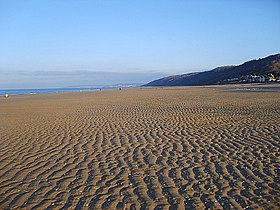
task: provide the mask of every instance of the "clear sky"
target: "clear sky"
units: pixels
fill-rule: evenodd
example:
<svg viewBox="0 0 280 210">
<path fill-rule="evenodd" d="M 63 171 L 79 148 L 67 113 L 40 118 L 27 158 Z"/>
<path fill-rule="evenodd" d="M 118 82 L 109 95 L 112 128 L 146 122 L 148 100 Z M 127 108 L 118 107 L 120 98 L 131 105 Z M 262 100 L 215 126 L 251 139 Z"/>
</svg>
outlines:
<svg viewBox="0 0 280 210">
<path fill-rule="evenodd" d="M 274 0 L 78 0 L 0 0 L 0 89 L 11 88 L 30 88 L 63 87 L 83 85 L 96 85 L 120 83 L 144 83 L 162 76 L 167 75 L 209 70 L 217 66 L 241 64 L 245 61 L 278 53 L 280 48 L 280 0 Z"/>
</svg>

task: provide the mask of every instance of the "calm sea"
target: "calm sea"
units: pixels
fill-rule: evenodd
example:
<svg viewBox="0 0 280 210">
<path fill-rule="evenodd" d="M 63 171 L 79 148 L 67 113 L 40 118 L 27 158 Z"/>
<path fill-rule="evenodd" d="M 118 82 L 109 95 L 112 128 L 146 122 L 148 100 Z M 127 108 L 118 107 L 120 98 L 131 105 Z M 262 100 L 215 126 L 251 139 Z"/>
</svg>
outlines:
<svg viewBox="0 0 280 210">
<path fill-rule="evenodd" d="M 0 96 L 4 96 L 5 94 L 14 95 L 31 94 L 39 94 L 56 93 L 73 92 L 93 91 L 105 90 L 109 90 L 116 89 L 116 88 L 109 87 L 111 88 L 61 88 L 43 89 L 16 89 L 4 90 L 0 90 Z"/>
</svg>

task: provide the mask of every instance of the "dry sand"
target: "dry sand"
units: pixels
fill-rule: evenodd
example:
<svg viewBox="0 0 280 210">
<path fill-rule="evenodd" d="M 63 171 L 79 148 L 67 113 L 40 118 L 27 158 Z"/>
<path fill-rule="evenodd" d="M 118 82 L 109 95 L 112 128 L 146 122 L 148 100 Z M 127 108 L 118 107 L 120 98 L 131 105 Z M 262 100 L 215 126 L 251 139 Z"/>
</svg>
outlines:
<svg viewBox="0 0 280 210">
<path fill-rule="evenodd" d="M 200 209 L 206 208 L 217 209 L 280 209 L 280 163 L 279 159 L 280 129 L 280 92 L 232 91 L 214 87 L 138 89 L 40 95 L 1 97 L 0 106 L 0 209 L 76 209 L 183 209 L 187 208 Z"/>
</svg>

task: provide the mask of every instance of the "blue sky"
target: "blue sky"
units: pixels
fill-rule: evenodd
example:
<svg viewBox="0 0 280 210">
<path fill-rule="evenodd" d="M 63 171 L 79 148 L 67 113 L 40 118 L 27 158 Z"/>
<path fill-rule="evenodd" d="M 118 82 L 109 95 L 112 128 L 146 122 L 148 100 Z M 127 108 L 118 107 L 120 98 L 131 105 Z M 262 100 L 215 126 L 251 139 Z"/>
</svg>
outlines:
<svg viewBox="0 0 280 210">
<path fill-rule="evenodd" d="M 0 0 L 0 89 L 11 88 L 32 88 L 63 87 L 83 85 L 103 85 L 119 83 L 145 83 L 163 76 L 167 75 L 209 70 L 217 66 L 241 64 L 245 61 L 278 53 L 280 48 L 280 0 L 211 0 L 207 1 L 191 0 L 75 0 Z"/>
</svg>

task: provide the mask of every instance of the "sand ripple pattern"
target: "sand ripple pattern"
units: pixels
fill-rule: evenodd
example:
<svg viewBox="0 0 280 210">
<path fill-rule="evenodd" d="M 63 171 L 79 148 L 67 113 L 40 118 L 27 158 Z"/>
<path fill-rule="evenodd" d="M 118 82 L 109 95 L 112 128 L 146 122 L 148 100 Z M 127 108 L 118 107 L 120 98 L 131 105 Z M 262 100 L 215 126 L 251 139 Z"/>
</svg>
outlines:
<svg viewBox="0 0 280 210">
<path fill-rule="evenodd" d="M 174 209 L 280 209 L 280 163 L 279 158 L 280 146 L 280 92 L 241 92 L 225 91 L 213 88 L 167 88 L 165 89 L 148 89 L 113 91 L 103 91 L 90 93 L 58 94 L 42 96 L 21 96 L 0 100 L 0 209 L 6 209 Z"/>
</svg>

